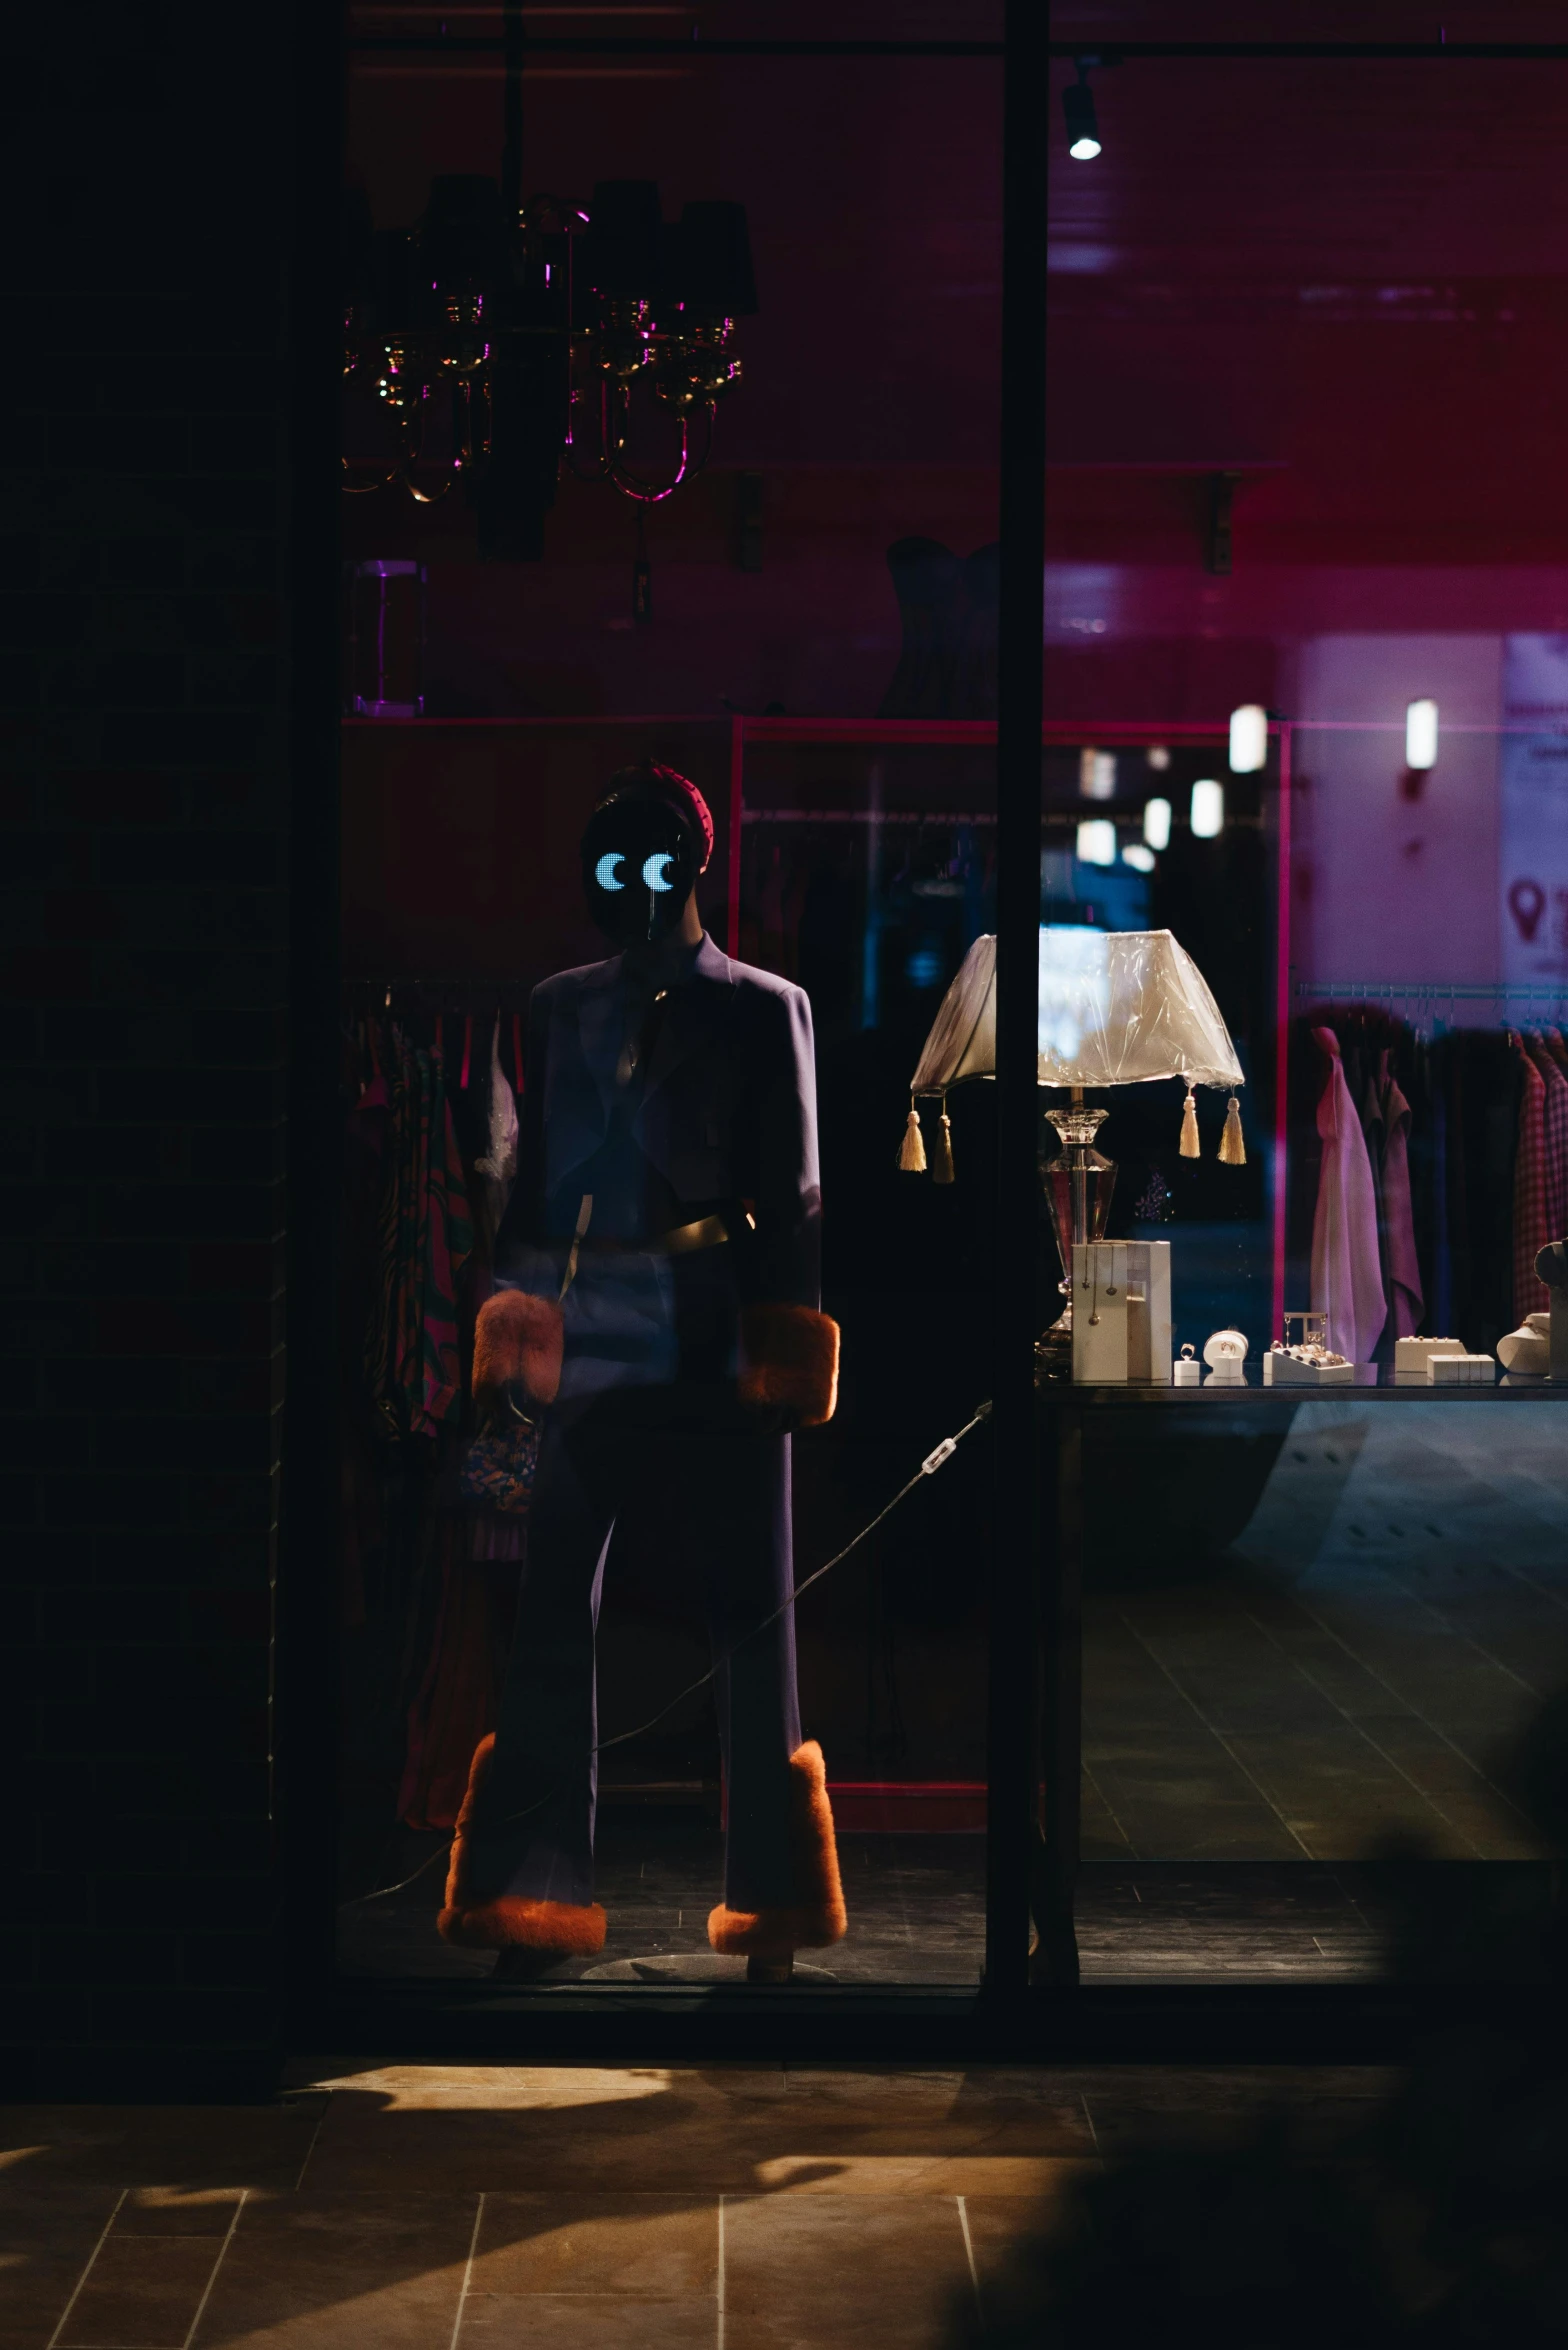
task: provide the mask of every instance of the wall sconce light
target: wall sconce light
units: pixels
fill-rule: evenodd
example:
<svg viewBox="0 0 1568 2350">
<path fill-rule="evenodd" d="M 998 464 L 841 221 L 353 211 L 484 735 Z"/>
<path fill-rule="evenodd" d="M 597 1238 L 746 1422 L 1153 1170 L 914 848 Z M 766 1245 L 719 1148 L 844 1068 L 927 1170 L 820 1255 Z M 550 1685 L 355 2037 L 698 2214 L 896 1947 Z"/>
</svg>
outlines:
<svg viewBox="0 0 1568 2350">
<path fill-rule="evenodd" d="M 1102 150 L 1093 95 L 1087 79 L 1087 60 L 1077 60 L 1077 84 L 1068 84 L 1063 91 L 1063 106 L 1069 144 L 1068 151 L 1072 159 L 1082 161 L 1096 159 Z"/>
<path fill-rule="evenodd" d="M 1268 719 L 1266 710 L 1259 704 L 1241 705 L 1232 711 L 1229 723 L 1229 764 L 1232 771 L 1239 774 L 1261 772 L 1267 764 Z"/>
<path fill-rule="evenodd" d="M 1408 768 L 1419 771 L 1429 770 L 1435 765 L 1438 743 L 1438 705 L 1434 699 L 1422 698 L 1411 701 L 1407 706 L 1405 717 L 1405 759 Z"/>
<path fill-rule="evenodd" d="M 1201 779 L 1192 785 L 1190 815 L 1191 829 L 1195 837 L 1206 839 L 1217 838 L 1223 831 L 1225 818 L 1223 785 L 1215 779 Z"/>
<path fill-rule="evenodd" d="M 1117 856 L 1116 827 L 1110 819 L 1087 819 L 1079 822 L 1076 834 L 1076 856 L 1080 862 L 1103 867 L 1114 866 Z"/>
<path fill-rule="evenodd" d="M 1150 850 L 1162 851 L 1168 847 L 1171 832 L 1172 808 L 1169 798 L 1155 797 L 1146 802 L 1143 817 L 1143 837 Z"/>
<path fill-rule="evenodd" d="M 1092 747 L 1084 747 L 1080 752 L 1079 785 L 1081 796 L 1098 801 L 1110 800 L 1116 795 L 1116 759 L 1114 753 L 1102 752 Z"/>
</svg>

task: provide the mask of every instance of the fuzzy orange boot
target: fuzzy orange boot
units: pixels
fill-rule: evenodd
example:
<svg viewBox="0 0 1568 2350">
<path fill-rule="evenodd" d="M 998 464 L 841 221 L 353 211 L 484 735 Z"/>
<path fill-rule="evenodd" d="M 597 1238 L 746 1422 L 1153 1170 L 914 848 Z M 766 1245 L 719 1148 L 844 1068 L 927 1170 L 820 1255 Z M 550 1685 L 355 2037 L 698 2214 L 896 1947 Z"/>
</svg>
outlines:
<svg viewBox="0 0 1568 2350">
<path fill-rule="evenodd" d="M 480 1742 L 473 1759 L 468 1786 L 454 1832 L 444 1904 L 436 1922 L 442 1938 L 459 1947 L 504 1950 L 518 1947 L 558 1957 L 595 1955 L 604 1947 L 607 1916 L 601 1904 L 579 1905 L 510 1896 L 475 1901 L 468 1891 L 470 1823 L 490 1770 L 495 1739 L 493 1732 Z"/>
<path fill-rule="evenodd" d="M 822 1752 L 816 1741 L 806 1741 L 791 1756 L 791 1838 L 794 1880 L 801 1898 L 795 1905 L 760 1910 L 754 1913 L 736 1912 L 722 1904 L 711 1911 L 707 1928 L 712 1949 L 762 1962 L 787 1960 L 796 1949 L 828 1946 L 845 1936 L 847 1924 Z"/>
</svg>

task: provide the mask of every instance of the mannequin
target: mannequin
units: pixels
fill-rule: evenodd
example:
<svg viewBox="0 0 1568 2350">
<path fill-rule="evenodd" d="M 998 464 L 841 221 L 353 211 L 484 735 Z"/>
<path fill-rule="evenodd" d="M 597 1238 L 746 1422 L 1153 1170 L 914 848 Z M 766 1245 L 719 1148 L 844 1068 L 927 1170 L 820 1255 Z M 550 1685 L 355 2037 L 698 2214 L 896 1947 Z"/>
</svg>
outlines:
<svg viewBox="0 0 1568 2350">
<path fill-rule="evenodd" d="M 787 1981 L 796 1949 L 838 1940 L 846 1925 L 821 1749 L 801 1738 L 796 1691 L 789 1432 L 830 1419 L 836 1396 L 838 1328 L 818 1310 L 819 1199 L 810 1003 L 788 981 L 728 960 L 704 934 L 694 892 L 713 848 L 712 818 L 694 785 L 652 765 L 616 776 L 581 843 L 585 896 L 618 954 L 544 982 L 531 998 L 518 1182 L 495 1246 L 499 1288 L 475 1332 L 474 1389 L 480 1407 L 544 1412 L 517 1629 L 496 1732 L 475 1754 L 438 1930 L 454 1944 L 497 1948 L 499 1976 L 524 1981 L 604 1946 L 605 1912 L 593 1899 L 596 1715 L 593 1643 L 605 1557 L 617 1518 L 639 1512 L 702 1595 L 710 1627 L 728 1803 L 724 1895 L 708 1921 L 713 1948 L 746 1956 L 750 1980 Z"/>
</svg>

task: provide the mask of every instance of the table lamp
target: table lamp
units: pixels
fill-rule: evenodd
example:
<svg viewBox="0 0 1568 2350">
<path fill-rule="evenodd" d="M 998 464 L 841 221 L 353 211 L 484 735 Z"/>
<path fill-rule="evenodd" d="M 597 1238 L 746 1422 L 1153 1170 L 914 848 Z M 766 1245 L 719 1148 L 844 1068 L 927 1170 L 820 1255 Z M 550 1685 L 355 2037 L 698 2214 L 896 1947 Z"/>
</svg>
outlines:
<svg viewBox="0 0 1568 2350">
<path fill-rule="evenodd" d="M 1065 1309 L 1041 1343 L 1050 1352 L 1070 1345 L 1072 1247 L 1103 1238 L 1117 1167 L 1093 1147 L 1107 1111 L 1084 1105 L 1084 1090 L 1181 1078 L 1187 1082 L 1179 1148 L 1183 1158 L 1199 1157 L 1194 1086 L 1223 1086 L 1231 1093 L 1218 1157 L 1227 1165 L 1246 1163 L 1235 1089 L 1244 1081 L 1232 1042 L 1209 987 L 1191 958 L 1170 931 L 1108 932 L 1082 926 L 1040 927 L 1037 1076 L 1040 1086 L 1069 1089 L 1069 1104 L 1046 1112 L 1063 1148 L 1039 1168 L 1064 1273 Z M 899 1166 L 918 1173 L 927 1167 L 918 1103 L 935 1097 L 941 1105 L 930 1165 L 936 1182 L 952 1182 L 954 1173 L 946 1096 L 958 1083 L 995 1076 L 995 938 L 988 934 L 976 939 L 942 1001 L 911 1081 L 911 1103 Z"/>
</svg>

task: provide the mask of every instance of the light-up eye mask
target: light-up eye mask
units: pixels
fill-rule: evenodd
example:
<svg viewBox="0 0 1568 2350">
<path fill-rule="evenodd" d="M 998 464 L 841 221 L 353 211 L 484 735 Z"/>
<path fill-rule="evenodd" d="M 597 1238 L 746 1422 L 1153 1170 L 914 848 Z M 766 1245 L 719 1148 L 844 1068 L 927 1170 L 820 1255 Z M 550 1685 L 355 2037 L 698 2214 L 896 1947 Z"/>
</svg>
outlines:
<svg viewBox="0 0 1568 2350">
<path fill-rule="evenodd" d="M 641 871 L 642 882 L 651 891 L 661 893 L 675 890 L 675 883 L 671 877 L 676 859 L 668 852 L 655 852 L 644 860 Z M 620 852 L 610 851 L 600 856 L 595 865 L 594 880 L 599 890 L 610 892 L 620 891 L 628 886 L 624 876 L 626 860 Z"/>
<path fill-rule="evenodd" d="M 595 922 L 619 946 L 658 939 L 676 926 L 697 876 L 701 856 L 691 831 L 678 812 L 660 796 L 633 791 L 606 802 L 591 817 L 582 842 L 582 868 L 586 897 Z"/>
</svg>

